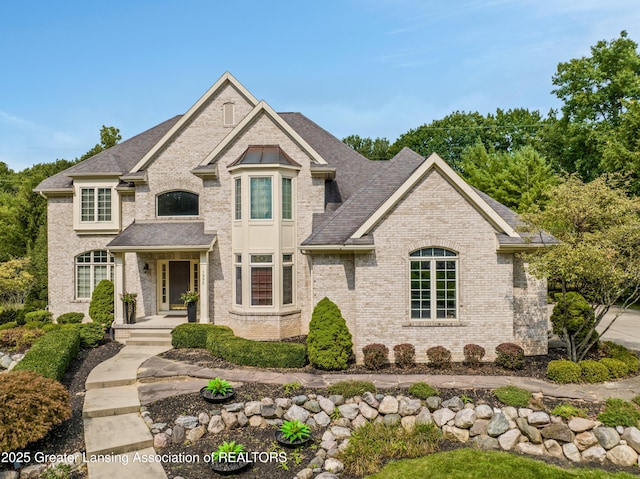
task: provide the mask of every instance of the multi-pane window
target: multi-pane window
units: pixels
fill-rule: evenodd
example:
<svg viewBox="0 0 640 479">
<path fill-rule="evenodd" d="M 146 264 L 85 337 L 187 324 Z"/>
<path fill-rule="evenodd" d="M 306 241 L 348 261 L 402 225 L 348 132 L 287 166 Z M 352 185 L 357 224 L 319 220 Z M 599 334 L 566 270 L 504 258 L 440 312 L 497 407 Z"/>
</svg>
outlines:
<svg viewBox="0 0 640 479">
<path fill-rule="evenodd" d="M 272 177 L 252 177 L 250 180 L 250 219 L 272 219 Z"/>
<path fill-rule="evenodd" d="M 411 319 L 455 319 L 457 315 L 457 254 L 452 251 L 442 248 L 426 248 L 410 253 L 410 285 Z"/>
<path fill-rule="evenodd" d="M 293 254 L 283 254 L 282 257 L 283 266 L 282 267 L 282 305 L 288 305 L 293 304 Z"/>
<path fill-rule="evenodd" d="M 110 222 L 112 218 L 112 209 L 111 188 L 80 188 L 81 203 L 80 212 L 82 222 Z"/>
<path fill-rule="evenodd" d="M 94 289 L 100 281 L 107 279 L 113 281 L 114 257 L 110 255 L 105 250 L 96 250 L 81 254 L 76 257 L 76 299 L 90 299 Z"/>
<path fill-rule="evenodd" d="M 234 216 L 235 220 L 240 220 L 242 217 L 242 201 L 241 178 L 236 178 L 235 183 L 234 206 L 235 212 Z"/>
<path fill-rule="evenodd" d="M 171 191 L 157 196 L 157 216 L 198 216 L 199 212 L 199 197 L 197 194 L 186 191 Z"/>
<path fill-rule="evenodd" d="M 273 305 L 273 256 L 269 254 L 267 255 L 250 255 L 251 265 L 250 269 L 251 273 L 251 305 L 265 306 L 269 306 Z"/>
<path fill-rule="evenodd" d="M 242 254 L 236 254 L 234 264 L 235 262 L 235 305 L 242 305 L 243 300 L 242 295 Z"/>
<path fill-rule="evenodd" d="M 282 220 L 292 220 L 292 178 L 282 178 L 282 216 Z"/>
</svg>

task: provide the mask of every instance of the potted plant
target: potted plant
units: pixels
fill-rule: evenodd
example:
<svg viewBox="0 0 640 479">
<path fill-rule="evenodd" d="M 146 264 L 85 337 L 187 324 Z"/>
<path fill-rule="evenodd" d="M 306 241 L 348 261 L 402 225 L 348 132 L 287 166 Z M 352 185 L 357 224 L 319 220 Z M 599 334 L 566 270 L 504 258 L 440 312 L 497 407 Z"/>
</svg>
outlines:
<svg viewBox="0 0 640 479">
<path fill-rule="evenodd" d="M 136 303 L 137 293 L 126 293 L 121 294 L 121 299 L 124 304 L 125 324 L 131 324 L 135 323 L 136 311 Z"/>
<path fill-rule="evenodd" d="M 309 426 L 296 419 L 297 420 L 286 421 L 281 425 L 279 429 L 275 431 L 275 437 L 278 442 L 279 443 L 285 446 L 292 447 L 296 447 L 305 444 L 311 440 L 311 430 Z"/>
<path fill-rule="evenodd" d="M 207 401 L 213 403 L 220 403 L 230 399 L 235 395 L 234 390 L 230 383 L 223 379 L 217 377 L 209 381 L 206 387 L 201 388 L 200 393 L 201 397 Z"/>
<path fill-rule="evenodd" d="M 224 441 L 212 455 L 211 463 L 210 464 L 212 469 L 219 474 L 232 474 L 248 466 L 250 462 L 244 445 L 233 441 L 230 442 Z"/>
<path fill-rule="evenodd" d="M 196 312 L 197 302 L 199 298 L 199 293 L 194 291 L 187 291 L 181 295 L 180 300 L 183 301 L 187 309 L 188 322 L 196 322 Z"/>
</svg>

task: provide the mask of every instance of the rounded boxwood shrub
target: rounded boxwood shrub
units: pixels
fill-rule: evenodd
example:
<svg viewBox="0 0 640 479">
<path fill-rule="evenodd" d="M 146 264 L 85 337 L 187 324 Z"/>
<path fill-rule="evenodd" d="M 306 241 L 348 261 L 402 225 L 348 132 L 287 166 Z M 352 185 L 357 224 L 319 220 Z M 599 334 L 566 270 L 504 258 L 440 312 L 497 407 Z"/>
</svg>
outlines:
<svg viewBox="0 0 640 479">
<path fill-rule="evenodd" d="M 395 345 L 393 349 L 394 353 L 394 358 L 396 366 L 404 369 L 411 368 L 415 366 L 415 348 L 412 344 L 406 343 Z"/>
<path fill-rule="evenodd" d="M 114 317 L 114 286 L 112 282 L 108 280 L 102 280 L 95 288 L 92 294 L 92 297 L 89 308 L 89 315 L 92 320 L 102 324 L 107 328 L 111 327 Z"/>
<path fill-rule="evenodd" d="M 524 368 L 524 349 L 515 343 L 501 343 L 495 348 L 496 356 L 495 363 L 500 366 L 510 370 L 516 370 Z"/>
<path fill-rule="evenodd" d="M 614 379 L 623 377 L 627 375 L 629 371 L 628 367 L 626 363 L 620 360 L 611 358 L 602 358 L 599 362 L 607 367 L 609 371 L 610 377 Z"/>
<path fill-rule="evenodd" d="M 408 390 L 409 394 L 410 394 L 420 399 L 427 399 L 428 397 L 440 395 L 438 389 L 432 386 L 425 382 L 418 382 L 411 385 Z"/>
<path fill-rule="evenodd" d="M 572 383 L 578 383 L 581 379 L 582 369 L 578 364 L 572 361 L 562 359 L 560 360 L 554 360 L 549 362 L 547 368 L 546 377 L 553 381 L 561 384 Z"/>
<path fill-rule="evenodd" d="M 584 382 L 591 383 L 596 383 L 610 380 L 610 376 L 608 368 L 603 364 L 599 362 L 592 360 L 583 360 L 578 363 L 581 369 L 581 378 Z"/>
<path fill-rule="evenodd" d="M 486 352 L 484 348 L 476 344 L 466 344 L 463 348 L 464 359 L 465 363 L 471 366 L 475 366 L 479 365 Z"/>
<path fill-rule="evenodd" d="M 364 361 L 364 366 L 368 369 L 378 370 L 386 367 L 389 363 L 388 357 L 389 353 L 389 349 L 386 345 L 379 343 L 373 343 L 363 347 Z"/>
<path fill-rule="evenodd" d="M 307 349 L 310 363 L 317 368 L 327 370 L 345 370 L 353 353 L 352 337 L 337 305 L 325 297 L 314 308 L 309 326 L 309 332 L 307 338 Z"/>
<path fill-rule="evenodd" d="M 0 375 L 0 431 L 0 451 L 10 451 L 23 448 L 28 444 L 43 438 L 52 428 L 71 417 L 71 410 L 69 394 L 65 387 L 57 381 L 43 377 L 31 371 L 14 371 Z"/>
<path fill-rule="evenodd" d="M 638 357 L 634 352 L 629 350 L 625 347 L 616 343 L 609 341 L 605 341 L 600 344 L 600 351 L 607 357 L 623 361 L 627 365 L 629 373 L 634 374 L 638 372 L 640 365 L 640 361 Z"/>
<path fill-rule="evenodd" d="M 433 346 L 435 347 L 428 348 L 426 352 L 428 360 L 428 364 L 433 367 L 437 368 L 441 368 L 446 367 L 450 365 L 452 356 L 449 350 L 442 346 Z"/>
<path fill-rule="evenodd" d="M 173 329 L 171 333 L 173 347 L 177 349 L 184 348 L 207 348 L 207 337 L 210 332 L 218 336 L 233 335 L 232 331 L 229 327 L 210 324 L 188 323 L 184 323 Z"/>
<path fill-rule="evenodd" d="M 80 336 L 80 345 L 84 348 L 93 348 L 99 346 L 104 339 L 105 333 L 105 329 L 102 324 L 94 322 L 89 323 L 75 324 L 64 325 L 68 328 L 75 328 L 78 332 Z"/>
<path fill-rule="evenodd" d="M 63 314 L 59 316 L 56 320 L 58 324 L 77 324 L 81 323 L 84 318 L 84 313 L 80 312 L 69 312 Z"/>
<path fill-rule="evenodd" d="M 25 314 L 25 323 L 37 321 L 43 323 L 47 322 L 51 322 L 53 314 L 49 311 L 43 310 L 37 310 L 35 311 L 29 312 Z"/>
</svg>

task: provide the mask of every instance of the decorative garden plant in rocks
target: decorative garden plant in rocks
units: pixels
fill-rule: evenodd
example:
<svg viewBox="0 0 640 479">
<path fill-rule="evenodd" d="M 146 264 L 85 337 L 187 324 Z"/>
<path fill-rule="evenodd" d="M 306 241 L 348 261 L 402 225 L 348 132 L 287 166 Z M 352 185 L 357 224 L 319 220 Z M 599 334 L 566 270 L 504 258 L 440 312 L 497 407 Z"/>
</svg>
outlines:
<svg viewBox="0 0 640 479">
<path fill-rule="evenodd" d="M 312 439 L 310 427 L 298 420 L 292 420 L 290 421 L 285 421 L 275 433 L 276 440 L 281 444 L 288 447 L 297 447 L 306 444 Z"/>
<path fill-rule="evenodd" d="M 229 382 L 223 379 L 217 377 L 209 381 L 208 385 L 204 387 L 200 390 L 200 395 L 207 401 L 211 403 L 222 403 L 234 397 L 235 393 L 233 388 Z"/>
<path fill-rule="evenodd" d="M 220 474 L 229 474 L 237 472 L 249 466 L 248 454 L 244 445 L 233 441 L 229 442 L 225 441 L 212 454 L 211 467 L 214 471 Z"/>
</svg>

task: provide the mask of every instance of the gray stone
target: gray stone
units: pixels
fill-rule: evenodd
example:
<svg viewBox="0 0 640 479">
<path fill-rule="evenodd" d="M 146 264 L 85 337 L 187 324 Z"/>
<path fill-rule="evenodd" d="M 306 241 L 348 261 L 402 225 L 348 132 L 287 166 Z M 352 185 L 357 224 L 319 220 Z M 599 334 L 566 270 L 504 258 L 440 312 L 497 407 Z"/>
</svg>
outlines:
<svg viewBox="0 0 640 479">
<path fill-rule="evenodd" d="M 156 429 L 160 431 L 164 429 L 167 425 L 166 423 L 152 423 L 151 427 L 152 429 Z"/>
<path fill-rule="evenodd" d="M 11 363 L 12 363 L 12 359 L 10 356 L 6 355 L 7 356 L 3 356 L 0 360 L 0 367 L 2 367 L 4 369 L 8 369 Z"/>
<path fill-rule="evenodd" d="M 302 406 L 308 399 L 308 396 L 304 395 L 298 395 L 291 398 L 292 405 L 293 404 L 298 406 Z"/>
<path fill-rule="evenodd" d="M 626 427 L 621 437 L 621 438 L 626 441 L 628 446 L 632 447 L 636 452 L 640 453 L 640 431 L 635 427 Z"/>
<path fill-rule="evenodd" d="M 474 409 L 462 409 L 456 413 L 454 420 L 455 426 L 459 428 L 468 429 L 472 427 L 477 418 Z"/>
<path fill-rule="evenodd" d="M 416 421 L 416 416 L 411 415 L 413 416 L 406 416 L 402 417 L 401 421 L 401 425 L 404 429 L 408 431 L 412 431 L 415 427 Z"/>
<path fill-rule="evenodd" d="M 478 419 L 490 419 L 492 418 L 494 413 L 492 408 L 490 406 L 486 405 L 482 404 L 484 405 L 478 405 L 475 409 L 476 415 Z"/>
<path fill-rule="evenodd" d="M 501 411 L 508 420 L 515 420 L 518 416 L 518 412 L 516 408 L 511 406 L 504 406 Z"/>
<path fill-rule="evenodd" d="M 592 430 L 600 444 L 604 449 L 609 450 L 616 446 L 619 442 L 620 438 L 617 432 L 614 428 L 608 427 L 598 427 Z"/>
<path fill-rule="evenodd" d="M 350 427 L 350 420 L 342 417 L 334 421 L 334 425 L 342 427 Z"/>
<path fill-rule="evenodd" d="M 164 433 L 159 433 L 154 436 L 154 440 L 153 445 L 154 448 L 162 448 L 166 447 L 169 443 L 170 439 L 170 437 Z"/>
<path fill-rule="evenodd" d="M 509 428 L 509 420 L 501 413 L 496 413 L 493 417 L 489 422 L 487 426 L 487 434 L 492 437 L 496 437 L 506 432 Z"/>
<path fill-rule="evenodd" d="M 624 427 L 622 426 L 615 426 L 616 432 L 618 432 L 619 435 L 622 435 L 624 432 Z"/>
<path fill-rule="evenodd" d="M 233 429 L 239 427 L 239 423 L 236 414 L 223 410 L 221 416 L 224 423 L 227 429 Z"/>
<path fill-rule="evenodd" d="M 457 396 L 455 396 L 443 402 L 442 403 L 442 408 L 447 408 L 455 412 L 457 412 L 464 408 L 464 402 Z"/>
<path fill-rule="evenodd" d="M 416 424 L 431 424 L 433 421 L 432 416 L 428 408 L 427 407 L 423 407 L 420 411 L 416 417 Z"/>
<path fill-rule="evenodd" d="M 334 438 L 334 440 L 339 441 L 350 437 L 351 435 L 351 431 L 347 428 L 338 426 L 334 426 L 332 427 L 331 428 L 331 432 Z"/>
<path fill-rule="evenodd" d="M 331 420 L 330 416 L 325 413 L 324 411 L 320 411 L 320 412 L 314 415 L 313 418 L 318 426 L 322 427 L 326 427 L 330 424 Z"/>
<path fill-rule="evenodd" d="M 295 404 L 295 400 L 294 403 L 284 415 L 285 420 L 298 420 L 301 422 L 305 422 L 310 416 L 309 412 L 298 405 Z"/>
<path fill-rule="evenodd" d="M 563 444 L 562 447 L 563 452 L 566 458 L 573 462 L 580 462 L 582 458 L 580 452 L 577 447 L 574 443 L 568 442 L 570 443 Z"/>
<path fill-rule="evenodd" d="M 512 429 L 507 431 L 500 435 L 497 439 L 501 448 L 504 450 L 511 450 L 519 441 L 521 435 L 519 429 Z"/>
<path fill-rule="evenodd" d="M 607 451 L 606 456 L 608 460 L 617 465 L 628 467 L 632 466 L 637 465 L 638 461 L 638 453 L 636 453 L 634 449 L 629 446 L 625 445 L 618 445 Z"/>
<path fill-rule="evenodd" d="M 249 417 L 249 426 L 254 427 L 264 427 L 266 424 L 266 420 L 260 415 L 256 415 Z"/>
<path fill-rule="evenodd" d="M 282 408 L 274 404 L 261 404 L 260 409 L 260 414 L 265 418 L 271 419 L 283 416 L 282 415 Z"/>
<path fill-rule="evenodd" d="M 378 410 L 380 414 L 398 414 L 399 405 L 398 401 L 395 397 L 391 396 L 385 396 L 380 403 Z"/>
<path fill-rule="evenodd" d="M 436 410 L 432 413 L 432 417 L 437 426 L 441 427 L 449 421 L 455 418 L 455 414 L 451 409 L 446 408 Z"/>
<path fill-rule="evenodd" d="M 311 479 L 313 476 L 313 472 L 312 468 L 308 467 L 304 469 L 303 469 L 296 474 L 296 479 Z"/>
<path fill-rule="evenodd" d="M 259 401 L 250 401 L 245 404 L 245 407 L 244 412 L 247 417 L 250 417 L 256 415 L 261 414 L 262 403 Z"/>
<path fill-rule="evenodd" d="M 199 423 L 198 417 L 192 416 L 180 416 L 175 420 L 175 424 L 179 425 L 185 428 L 186 429 L 191 429 L 196 427 Z"/>
<path fill-rule="evenodd" d="M 471 436 L 486 435 L 487 435 L 487 426 L 490 420 L 486 419 L 477 419 L 472 426 L 469 431 Z"/>
<path fill-rule="evenodd" d="M 237 418 L 239 427 L 243 427 L 247 425 L 249 421 L 249 420 L 244 412 L 245 411 L 241 411 L 237 413 Z"/>
<path fill-rule="evenodd" d="M 468 442 L 470 437 L 468 429 L 463 429 L 453 426 L 444 425 L 442 428 L 443 435 L 443 439 L 448 440 L 464 443 Z"/>
<path fill-rule="evenodd" d="M 532 443 L 537 444 L 542 444 L 542 439 L 541 432 L 536 428 L 532 426 L 528 423 L 526 418 L 520 417 L 516 419 L 516 423 L 518 427 L 524 436 L 528 438 Z"/>
<path fill-rule="evenodd" d="M 265 425 L 280 427 L 283 423 L 284 422 L 283 420 L 278 418 L 274 419 L 265 419 L 263 418 Z M 307 423 L 308 424 L 311 420 L 308 420 Z"/>
<path fill-rule="evenodd" d="M 339 479 L 339 476 L 333 473 L 329 472 L 322 472 L 315 477 L 315 479 Z"/>
<path fill-rule="evenodd" d="M 321 408 L 327 415 L 331 415 L 336 407 L 334 403 L 329 399 L 322 396 L 317 396 L 317 400 Z"/>
<path fill-rule="evenodd" d="M 284 409 L 288 409 L 291 405 L 292 403 L 290 398 L 276 398 L 275 403 L 276 406 L 281 408 Z"/>
<path fill-rule="evenodd" d="M 354 431 L 355 430 L 367 424 L 369 422 L 362 415 L 358 415 L 356 418 L 351 421 L 351 427 Z"/>
<path fill-rule="evenodd" d="M 516 444 L 514 448 L 515 451 L 530 455 L 538 456 L 542 456 L 545 454 L 545 450 L 543 444 L 533 444 L 529 442 L 521 442 Z"/>
<path fill-rule="evenodd" d="M 309 463 L 308 465 L 311 469 L 322 468 L 322 467 L 324 463 L 324 458 L 319 456 L 315 456 Z M 335 441 L 334 444 L 335 446 Z"/>
<path fill-rule="evenodd" d="M 186 440 L 193 444 L 198 441 L 206 432 L 206 428 L 202 425 L 200 425 L 188 431 L 186 435 Z"/>
<path fill-rule="evenodd" d="M 501 448 L 498 439 L 485 435 L 478 435 L 471 440 L 475 448 L 486 450 L 497 449 Z"/>
<path fill-rule="evenodd" d="M 564 458 L 564 453 L 563 449 L 557 441 L 553 439 L 546 439 L 543 443 L 547 451 L 551 456 L 559 458 Z"/>
<path fill-rule="evenodd" d="M 383 418 L 383 423 L 388 426 L 393 426 L 399 424 L 401 420 L 401 416 L 398 414 L 386 414 Z"/>
<path fill-rule="evenodd" d="M 409 416 L 417 414 L 421 407 L 421 401 L 418 399 L 413 399 L 402 397 L 399 402 L 398 413 L 402 416 Z"/>
<path fill-rule="evenodd" d="M 591 461 L 596 462 L 603 463 L 607 456 L 607 451 L 600 446 L 594 446 L 587 449 L 582 452 L 582 459 L 586 461 Z"/>
<path fill-rule="evenodd" d="M 575 436 L 574 442 L 578 448 L 578 449 L 582 451 L 592 447 L 598 444 L 598 440 L 595 435 L 592 431 L 585 431 L 580 433 Z"/>
<path fill-rule="evenodd" d="M 244 409 L 244 403 L 240 402 L 236 402 L 238 403 L 231 403 L 224 406 L 224 408 L 227 412 L 234 413 Z"/>
<path fill-rule="evenodd" d="M 595 426 L 595 422 L 591 420 L 583 418 L 575 417 L 568 421 L 568 426 L 570 430 L 576 433 L 580 433 L 591 429 Z"/>
<path fill-rule="evenodd" d="M 19 479 L 20 474 L 16 471 L 0 471 L 0 479 Z"/>
<path fill-rule="evenodd" d="M 185 440 L 185 428 L 179 425 L 175 425 L 173 428 L 172 439 L 172 443 L 178 445 L 182 444 Z M 224 425 L 222 429 L 223 431 L 224 429 Z"/>
<path fill-rule="evenodd" d="M 313 413 L 317 413 L 320 412 L 321 408 L 318 401 L 316 400 L 310 400 L 306 402 L 305 402 L 303 406 L 303 408 Z"/>
<path fill-rule="evenodd" d="M 323 468 L 327 471 L 334 474 L 338 474 L 342 472 L 344 470 L 344 466 L 342 462 L 334 458 L 331 457 L 326 459 L 324 463 Z"/>
<path fill-rule="evenodd" d="M 344 403 L 344 396 L 340 395 L 332 395 L 328 398 L 337 406 L 338 406 Z"/>
<path fill-rule="evenodd" d="M 561 442 L 569 443 L 574 440 L 574 434 L 566 424 L 562 423 L 558 423 L 547 426 L 540 430 L 540 434 L 547 439 L 554 439 Z"/>
<path fill-rule="evenodd" d="M 43 472 L 47 469 L 47 464 L 36 464 L 34 465 L 28 466 L 21 469 L 20 474 L 21 479 L 36 479 L 40 477 Z"/>
<path fill-rule="evenodd" d="M 359 404 L 359 410 L 361 415 L 365 418 L 369 420 L 371 420 L 375 418 L 378 414 L 378 410 L 371 406 L 367 403 L 367 402 L 363 401 Z"/>
<path fill-rule="evenodd" d="M 362 400 L 368 405 L 373 408 L 377 408 L 379 405 L 379 401 L 378 401 L 373 393 L 366 391 L 362 396 Z"/>
<path fill-rule="evenodd" d="M 518 417 L 520 417 L 527 418 L 533 411 L 532 409 L 528 408 L 519 408 L 518 411 Z"/>
<path fill-rule="evenodd" d="M 442 403 L 442 399 L 440 397 L 436 396 L 431 396 L 427 398 L 425 402 L 430 411 L 432 412 L 440 408 Z"/>
<path fill-rule="evenodd" d="M 198 420 L 200 425 L 206 425 L 208 424 L 210 419 L 208 414 L 204 412 L 201 412 L 198 416 Z"/>
<path fill-rule="evenodd" d="M 360 412 L 359 404 L 351 403 L 349 404 L 344 404 L 338 407 L 341 416 L 346 418 L 350 420 L 354 419 Z"/>
<path fill-rule="evenodd" d="M 542 426 L 546 425 L 550 423 L 550 418 L 548 414 L 540 411 L 537 411 L 530 414 L 527 418 L 529 424 L 535 426 Z"/>
</svg>

